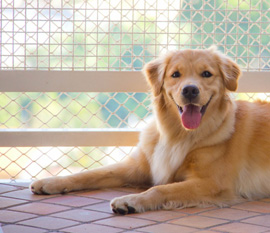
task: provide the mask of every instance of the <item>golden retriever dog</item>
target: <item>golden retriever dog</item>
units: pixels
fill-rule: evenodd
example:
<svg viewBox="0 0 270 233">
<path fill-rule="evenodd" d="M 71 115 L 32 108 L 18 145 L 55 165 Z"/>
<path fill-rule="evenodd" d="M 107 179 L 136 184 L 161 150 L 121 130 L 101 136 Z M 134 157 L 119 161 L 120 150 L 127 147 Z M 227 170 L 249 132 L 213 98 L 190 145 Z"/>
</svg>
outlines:
<svg viewBox="0 0 270 233">
<path fill-rule="evenodd" d="M 34 194 L 52 194 L 89 189 L 110 188 L 129 185 L 137 186 L 148 185 L 152 187 L 143 192 L 116 198 L 111 201 L 111 207 L 114 213 L 125 214 L 165 208 L 178 208 L 215 205 L 222 206 L 238 202 L 244 199 L 262 198 L 270 195 L 270 104 L 263 102 L 256 102 L 234 101 L 228 93 L 237 89 L 239 76 L 241 72 L 237 64 L 227 57 L 212 47 L 205 50 L 187 50 L 171 52 L 147 64 L 144 69 L 145 77 L 150 85 L 153 96 L 153 105 L 154 119 L 141 134 L 136 151 L 123 161 L 116 164 L 64 177 L 54 177 L 35 181 L 29 186 Z"/>
</svg>

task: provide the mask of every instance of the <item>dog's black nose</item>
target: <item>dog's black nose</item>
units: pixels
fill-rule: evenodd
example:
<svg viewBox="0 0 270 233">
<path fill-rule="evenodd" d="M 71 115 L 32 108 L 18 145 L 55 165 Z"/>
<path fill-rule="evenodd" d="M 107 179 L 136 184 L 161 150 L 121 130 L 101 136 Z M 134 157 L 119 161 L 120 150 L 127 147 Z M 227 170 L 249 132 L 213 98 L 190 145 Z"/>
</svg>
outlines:
<svg viewBox="0 0 270 233">
<path fill-rule="evenodd" d="M 184 87 L 182 91 L 182 95 L 187 99 L 191 100 L 195 98 L 199 95 L 200 92 L 197 86 L 193 85 L 188 85 Z"/>
</svg>

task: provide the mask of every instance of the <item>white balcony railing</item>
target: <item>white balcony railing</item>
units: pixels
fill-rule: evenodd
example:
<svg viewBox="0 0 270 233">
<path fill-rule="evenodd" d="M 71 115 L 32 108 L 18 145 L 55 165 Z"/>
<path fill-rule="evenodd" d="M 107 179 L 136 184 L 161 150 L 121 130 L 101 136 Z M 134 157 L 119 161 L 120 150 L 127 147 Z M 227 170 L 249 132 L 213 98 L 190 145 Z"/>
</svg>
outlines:
<svg viewBox="0 0 270 233">
<path fill-rule="evenodd" d="M 77 71 L 75 72 L 67 71 L 0 71 L 0 91 L 3 92 L 90 92 L 147 92 L 148 88 L 141 72 L 95 72 Z M 79 129 L 0 129 L 0 147 L 12 147 L 16 146 L 20 147 L 57 146 L 135 146 L 138 140 L 139 130 L 133 129 Z M 268 72 L 244 72 L 242 77 L 239 82 L 238 92 L 270 92 L 270 76 Z"/>
</svg>

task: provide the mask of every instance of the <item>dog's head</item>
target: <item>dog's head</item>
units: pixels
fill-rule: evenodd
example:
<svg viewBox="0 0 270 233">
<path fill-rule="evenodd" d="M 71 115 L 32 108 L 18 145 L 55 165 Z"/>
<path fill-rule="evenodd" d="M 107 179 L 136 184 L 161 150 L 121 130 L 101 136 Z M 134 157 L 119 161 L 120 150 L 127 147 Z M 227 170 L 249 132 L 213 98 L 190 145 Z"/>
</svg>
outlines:
<svg viewBox="0 0 270 233">
<path fill-rule="evenodd" d="M 210 108 L 218 108 L 218 103 L 227 91 L 234 91 L 237 89 L 238 81 L 241 72 L 237 64 L 227 57 L 219 52 L 213 47 L 205 50 L 187 50 L 171 52 L 147 64 L 144 69 L 145 75 L 152 89 L 152 92 L 155 97 L 162 95 L 168 98 L 164 98 L 177 108 L 183 126 L 187 129 L 195 129 L 200 126 L 203 116 L 207 113 Z"/>
</svg>

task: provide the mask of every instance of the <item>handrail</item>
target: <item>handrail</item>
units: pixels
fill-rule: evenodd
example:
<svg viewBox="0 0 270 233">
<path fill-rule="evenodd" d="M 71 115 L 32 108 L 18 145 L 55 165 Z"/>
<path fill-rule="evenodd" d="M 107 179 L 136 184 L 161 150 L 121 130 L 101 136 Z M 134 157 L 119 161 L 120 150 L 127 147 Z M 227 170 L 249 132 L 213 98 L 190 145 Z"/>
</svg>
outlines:
<svg viewBox="0 0 270 233">
<path fill-rule="evenodd" d="M 0 129 L 0 147 L 26 147 L 61 146 L 134 146 L 137 144 L 139 135 L 139 130 L 125 129 Z"/>
<path fill-rule="evenodd" d="M 148 92 L 149 88 L 141 72 L 139 71 L 30 71 L 26 71 L 14 70 L 16 71 L 0 70 L 0 92 Z M 243 74 L 239 81 L 239 87 L 237 91 L 238 93 L 243 92 L 269 92 L 270 80 L 270 72 L 248 71 L 250 72 L 243 72 Z"/>
</svg>

